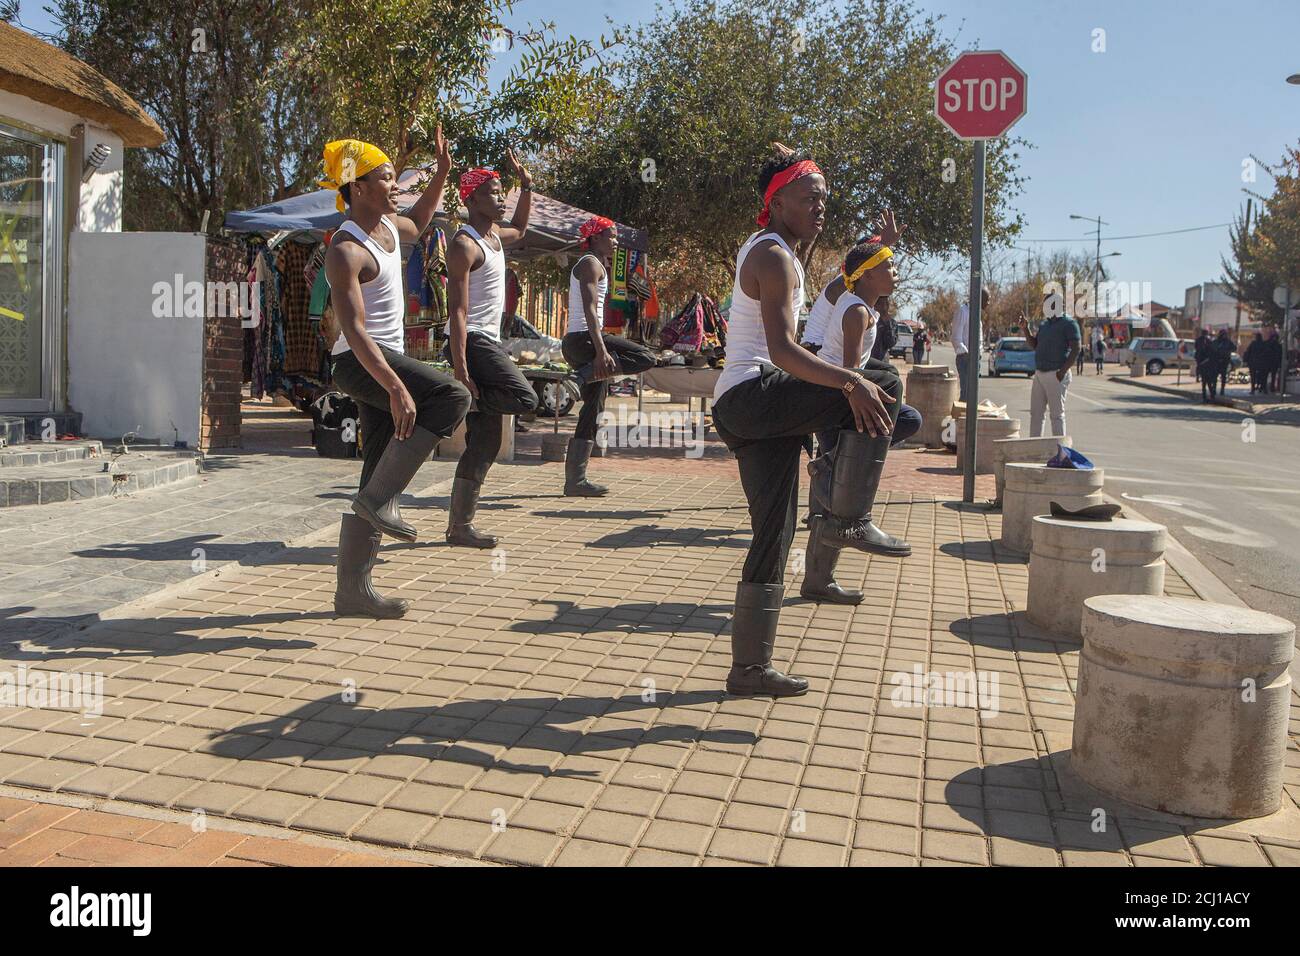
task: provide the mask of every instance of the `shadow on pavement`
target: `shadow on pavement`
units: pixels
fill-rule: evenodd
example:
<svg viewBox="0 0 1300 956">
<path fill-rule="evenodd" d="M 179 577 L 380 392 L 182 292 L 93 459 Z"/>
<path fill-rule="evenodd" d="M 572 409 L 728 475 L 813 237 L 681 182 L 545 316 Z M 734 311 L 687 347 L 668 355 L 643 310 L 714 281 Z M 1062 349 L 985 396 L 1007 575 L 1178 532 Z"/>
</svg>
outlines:
<svg viewBox="0 0 1300 956">
<path fill-rule="evenodd" d="M 1024 844 L 1062 850 L 1120 852 L 1170 838 L 1184 832 L 1190 835 L 1201 830 L 1220 829 L 1229 821 L 1177 816 L 1137 806 L 1092 788 L 1069 770 L 1069 751 L 971 769 L 957 775 L 945 786 L 945 800 L 957 813 L 988 835 Z"/>
<path fill-rule="evenodd" d="M 517 762 L 490 754 L 487 749 L 519 747 L 563 756 L 597 753 L 642 745 L 710 741 L 748 745 L 758 740 L 752 732 L 732 730 L 711 730 L 677 724 L 588 732 L 563 726 L 598 716 L 717 703 L 728 698 L 724 691 L 697 691 L 658 694 L 649 703 L 638 695 L 609 698 L 574 698 L 546 697 L 454 701 L 440 706 L 375 709 L 356 703 L 341 703 L 337 694 L 308 703 L 289 713 L 215 734 L 210 753 L 240 759 L 281 761 L 299 756 L 316 764 L 379 756 L 404 756 L 469 764 L 491 769 L 553 777 L 591 777 L 596 772 Z"/>
<path fill-rule="evenodd" d="M 727 624 L 734 609 L 731 604 L 703 604 L 676 602 L 653 603 L 645 602 L 625 602 L 609 607 L 583 607 L 569 601 L 542 601 L 537 604 L 553 604 L 557 610 L 551 620 L 516 621 L 509 626 L 512 631 L 537 634 L 560 633 L 575 630 L 618 630 L 630 633 L 645 625 L 674 633 L 720 634 Z"/>
<path fill-rule="evenodd" d="M 143 619 L 112 619 L 102 622 L 93 617 L 89 623 L 103 623 L 90 635 L 83 630 L 68 633 L 65 625 L 47 636 L 34 633 L 0 641 L 0 659 L 19 661 L 56 660 L 67 657 L 102 659 L 126 657 L 167 657 L 191 654 L 215 654 L 238 649 L 277 650 L 309 649 L 317 646 L 314 641 L 298 638 L 276 638 L 241 634 L 198 636 L 190 632 L 267 626 L 282 623 L 336 618 L 332 610 L 315 612 L 272 612 L 264 614 L 184 616 Z M 20 640 L 28 644 L 45 644 L 45 650 L 16 646 Z"/>
<path fill-rule="evenodd" d="M 996 564 L 1028 564 L 1028 556 L 1007 550 L 997 543 L 990 541 L 971 541 L 969 542 L 950 542 L 940 545 L 939 550 L 946 555 L 965 560 Z"/>
<path fill-rule="evenodd" d="M 1016 611 L 1010 614 L 988 614 L 962 618 L 952 621 L 949 625 L 949 631 L 960 639 L 974 645 L 1021 651 L 1033 650 L 1057 654 L 1081 648 L 1081 641 L 1049 632 L 1028 621 L 1025 611 Z"/>
<path fill-rule="evenodd" d="M 714 547 L 749 548 L 749 538 L 732 537 L 738 532 L 725 528 L 685 528 L 663 529 L 656 525 L 640 525 L 635 527 L 605 535 L 586 544 L 588 548 L 615 549 L 625 547 L 641 547 L 650 545 L 703 546 Z"/>
</svg>

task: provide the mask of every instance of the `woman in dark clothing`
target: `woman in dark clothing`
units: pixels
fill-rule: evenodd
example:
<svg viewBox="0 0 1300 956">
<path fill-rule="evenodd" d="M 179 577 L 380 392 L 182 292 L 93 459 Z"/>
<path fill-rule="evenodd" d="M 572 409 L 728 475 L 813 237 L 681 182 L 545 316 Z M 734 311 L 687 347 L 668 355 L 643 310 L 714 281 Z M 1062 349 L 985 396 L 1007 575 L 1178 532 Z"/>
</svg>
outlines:
<svg viewBox="0 0 1300 956">
<path fill-rule="evenodd" d="M 1194 350 L 1194 356 L 1196 372 L 1201 384 L 1202 396 L 1202 402 L 1214 403 L 1216 399 L 1217 369 L 1215 364 L 1216 358 L 1213 348 L 1213 343 L 1208 333 L 1203 328 L 1195 341 Z"/>
<path fill-rule="evenodd" d="M 1220 396 L 1225 396 L 1228 376 L 1231 370 L 1231 358 L 1235 351 L 1235 346 L 1226 329 L 1220 329 L 1212 344 L 1212 350 L 1215 356 L 1215 369 L 1219 382 L 1219 390 Z"/>
<path fill-rule="evenodd" d="M 1243 355 L 1243 360 L 1249 370 L 1250 380 L 1250 394 L 1254 394 L 1263 387 L 1261 381 L 1263 374 L 1265 345 L 1261 333 L 1256 333 L 1253 339 L 1246 349 Z"/>
</svg>

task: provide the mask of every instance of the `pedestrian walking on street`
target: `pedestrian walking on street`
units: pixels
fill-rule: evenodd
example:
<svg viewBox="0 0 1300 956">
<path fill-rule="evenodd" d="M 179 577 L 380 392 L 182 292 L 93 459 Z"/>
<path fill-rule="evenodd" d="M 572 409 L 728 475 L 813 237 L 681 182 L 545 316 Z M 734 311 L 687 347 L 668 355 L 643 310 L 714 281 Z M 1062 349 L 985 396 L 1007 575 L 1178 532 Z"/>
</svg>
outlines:
<svg viewBox="0 0 1300 956">
<path fill-rule="evenodd" d="M 416 529 L 403 521 L 397 501 L 441 437 L 449 437 L 465 416 L 471 403 L 468 390 L 452 377 L 404 355 L 404 301 L 401 256 L 401 243 L 416 242 L 432 221 L 450 170 L 451 153 L 439 127 L 435 135 L 436 169 L 428 188 L 404 215 L 397 215 L 397 171 L 384 153 L 375 146 L 355 140 L 333 141 L 324 148 L 325 186 L 338 190 L 337 205 L 349 214 L 331 240 L 324 266 L 340 335 L 331 348 L 331 368 L 335 385 L 358 402 L 364 457 L 359 490 L 341 523 L 334 604 L 337 615 L 400 619 L 407 611 L 408 602 L 379 595 L 370 580 L 383 533 L 405 541 L 415 541 Z"/>
<path fill-rule="evenodd" d="M 969 377 L 972 373 L 978 375 L 979 355 L 972 357 L 967 354 L 970 318 L 969 303 L 964 303 L 956 312 L 952 321 L 951 332 L 952 344 L 956 354 L 956 362 L 959 381 L 959 400 L 963 402 L 967 401 Z M 987 310 L 990 300 L 988 289 L 981 289 L 982 310 Z"/>
<path fill-rule="evenodd" d="M 874 553 L 910 554 L 907 544 L 878 529 L 870 517 L 902 398 L 902 382 L 890 366 L 847 369 L 824 362 L 796 342 L 796 316 L 804 298 L 804 272 L 793 245 L 815 239 L 824 225 L 828 184 L 812 159 L 774 143 L 774 154 L 761 168 L 757 184 L 765 202 L 757 221 L 761 229 L 748 238 L 737 255 L 726 363 L 714 391 L 714 423 L 721 439 L 736 456 L 748 505 L 752 539 L 737 588 L 731 635 L 732 665 L 726 683 L 729 694 L 791 696 L 807 693 L 808 679 L 783 674 L 771 665 L 784 593 L 784 574 L 798 517 L 800 457 L 808 436 L 833 427 L 842 430 L 831 464 L 829 514 L 823 541 L 833 547 L 851 547 Z"/>
<path fill-rule="evenodd" d="M 1210 348 L 1215 356 L 1215 372 L 1219 381 L 1219 396 L 1226 396 L 1227 380 L 1232 367 L 1231 360 L 1235 350 L 1235 346 L 1226 328 L 1220 329 Z"/>
<path fill-rule="evenodd" d="M 1075 374 L 1079 376 L 1083 375 L 1086 353 L 1081 347 L 1076 350 L 1077 352 Z"/>
<path fill-rule="evenodd" d="M 1266 346 L 1262 334 L 1257 332 L 1243 354 L 1243 362 L 1248 368 L 1250 380 L 1250 395 L 1263 390 L 1264 366 Z"/>
<path fill-rule="evenodd" d="M 1105 353 L 1105 340 L 1101 330 L 1100 326 L 1094 325 L 1091 338 L 1091 348 L 1092 356 L 1095 362 L 1095 374 L 1100 375 L 1103 373 L 1103 369 Z"/>
<path fill-rule="evenodd" d="M 1048 293 L 1043 299 L 1043 313 L 1046 317 L 1035 330 L 1027 334 L 1027 340 L 1035 350 L 1035 372 L 1031 388 L 1030 411 L 1030 437 L 1042 436 L 1044 414 L 1051 414 L 1051 435 L 1062 436 L 1066 434 L 1065 402 L 1071 379 L 1071 369 L 1081 348 L 1079 327 L 1074 319 L 1065 313 L 1056 293 Z M 1025 317 L 1021 316 L 1022 324 L 1029 328 Z"/>
<path fill-rule="evenodd" d="M 1194 347 L 1194 358 L 1197 377 L 1200 381 L 1203 403 L 1216 403 L 1217 379 L 1216 357 L 1213 347 L 1213 341 L 1206 330 L 1202 329 L 1195 340 Z"/>
<path fill-rule="evenodd" d="M 1283 345 L 1277 329 L 1269 329 L 1269 335 L 1265 342 L 1266 348 L 1264 352 L 1263 372 L 1264 390 L 1265 395 L 1280 392 L 1280 376 L 1284 355 Z"/>
</svg>

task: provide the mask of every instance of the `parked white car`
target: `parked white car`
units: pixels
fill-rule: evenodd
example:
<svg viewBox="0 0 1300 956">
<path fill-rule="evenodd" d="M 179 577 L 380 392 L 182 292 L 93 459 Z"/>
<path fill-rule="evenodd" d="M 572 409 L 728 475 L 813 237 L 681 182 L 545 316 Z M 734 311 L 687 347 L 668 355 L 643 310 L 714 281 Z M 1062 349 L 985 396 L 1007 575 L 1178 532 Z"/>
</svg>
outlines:
<svg viewBox="0 0 1300 956">
<path fill-rule="evenodd" d="M 1193 341 L 1168 338 L 1136 337 L 1121 351 L 1120 358 L 1121 363 L 1130 366 L 1140 359 L 1148 375 L 1158 375 L 1167 367 L 1189 368 L 1193 365 L 1194 345 Z"/>
<path fill-rule="evenodd" d="M 503 346 L 515 362 L 521 364 L 544 364 L 548 362 L 563 362 L 560 339 L 541 333 L 529 322 L 521 316 L 515 314 L 507 327 L 509 334 L 503 341 Z"/>
</svg>

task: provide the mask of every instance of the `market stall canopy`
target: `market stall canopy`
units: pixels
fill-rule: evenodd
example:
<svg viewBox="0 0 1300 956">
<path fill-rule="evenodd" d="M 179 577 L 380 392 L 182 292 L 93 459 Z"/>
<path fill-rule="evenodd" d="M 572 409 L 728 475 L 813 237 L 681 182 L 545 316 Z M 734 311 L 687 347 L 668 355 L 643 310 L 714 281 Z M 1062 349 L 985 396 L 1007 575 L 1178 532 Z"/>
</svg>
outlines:
<svg viewBox="0 0 1300 956">
<path fill-rule="evenodd" d="M 225 227 L 231 231 L 270 234 L 310 231 L 321 234 L 340 225 L 346 216 L 337 210 L 334 190 L 318 190 L 245 211 L 230 212 L 225 218 Z M 579 240 L 579 227 L 593 214 L 535 192 L 529 225 L 523 243 L 509 249 L 509 258 L 518 261 L 576 251 Z M 407 169 L 399 177 L 399 209 L 405 209 L 418 199 L 428 174 L 425 170 Z M 648 235 L 643 231 L 618 223 L 619 244 L 642 251 L 648 251 Z M 519 196 L 516 188 L 508 194 L 506 202 L 506 221 L 513 213 Z M 447 215 L 441 210 L 437 218 L 445 220 Z M 463 207 L 457 211 L 464 218 Z"/>
<path fill-rule="evenodd" d="M 539 193 L 534 193 L 529 226 L 524 242 L 510 250 L 511 258 L 525 259 L 574 250 L 580 241 L 579 228 L 595 214 Z M 619 246 L 647 253 L 649 248 L 648 236 L 645 231 L 620 223 L 616 223 Z M 512 189 L 506 197 L 506 220 L 513 215 L 519 195 L 519 189 Z"/>
</svg>

